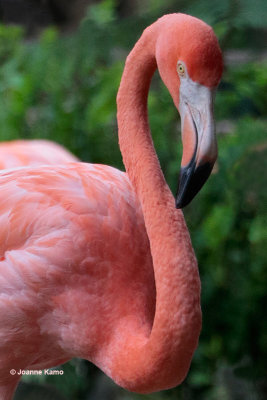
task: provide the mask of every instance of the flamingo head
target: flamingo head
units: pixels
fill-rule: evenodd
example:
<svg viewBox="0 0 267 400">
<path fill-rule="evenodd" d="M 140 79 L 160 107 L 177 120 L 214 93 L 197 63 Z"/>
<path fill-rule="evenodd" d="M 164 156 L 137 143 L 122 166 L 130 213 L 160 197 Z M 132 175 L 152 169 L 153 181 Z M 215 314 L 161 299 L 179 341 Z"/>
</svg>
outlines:
<svg viewBox="0 0 267 400">
<path fill-rule="evenodd" d="M 166 24 L 166 29 L 161 29 L 156 45 L 156 59 L 160 75 L 168 89 L 181 116 L 183 151 L 176 204 L 177 209 L 187 205 L 195 196 L 209 177 L 217 157 L 217 146 L 213 113 L 213 107 L 216 89 L 219 83 L 223 69 L 222 54 L 216 37 L 211 27 L 197 18 L 182 14 L 171 14 L 162 18 L 161 24 Z"/>
</svg>

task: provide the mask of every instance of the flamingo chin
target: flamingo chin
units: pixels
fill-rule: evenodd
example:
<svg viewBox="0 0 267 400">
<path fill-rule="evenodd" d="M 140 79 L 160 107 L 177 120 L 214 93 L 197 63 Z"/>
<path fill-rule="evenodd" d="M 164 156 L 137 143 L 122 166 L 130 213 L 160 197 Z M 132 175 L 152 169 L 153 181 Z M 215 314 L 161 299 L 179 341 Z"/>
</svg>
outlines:
<svg viewBox="0 0 267 400">
<path fill-rule="evenodd" d="M 188 372 L 201 330 L 200 281 L 196 259 L 182 211 L 175 208 L 175 200 L 164 178 L 153 144 L 148 122 L 147 99 L 151 79 L 157 67 L 181 115 L 182 121 L 184 154 L 181 165 L 186 168 L 190 167 L 190 179 L 183 181 L 176 205 L 180 207 L 188 203 L 200 188 L 208 174 L 207 170 L 202 171 L 199 185 L 199 168 L 214 159 L 217 153 L 212 118 L 214 90 L 220 79 L 222 70 L 222 59 L 217 40 L 211 28 L 196 18 L 181 14 L 171 14 L 163 17 L 146 29 L 127 58 L 117 97 L 117 112 L 119 143 L 126 174 L 108 166 L 77 163 L 58 166 L 43 166 L 4 171 L 0 175 L 0 208 L 1 212 L 0 237 L 1 248 L 0 275 L 0 337 L 0 397 L 10 400 L 18 382 L 18 376 L 10 376 L 9 369 L 29 369 L 33 366 L 51 367 L 60 360 L 81 357 L 92 361 L 118 384 L 131 391 L 149 393 L 174 387 L 182 382 Z"/>
</svg>

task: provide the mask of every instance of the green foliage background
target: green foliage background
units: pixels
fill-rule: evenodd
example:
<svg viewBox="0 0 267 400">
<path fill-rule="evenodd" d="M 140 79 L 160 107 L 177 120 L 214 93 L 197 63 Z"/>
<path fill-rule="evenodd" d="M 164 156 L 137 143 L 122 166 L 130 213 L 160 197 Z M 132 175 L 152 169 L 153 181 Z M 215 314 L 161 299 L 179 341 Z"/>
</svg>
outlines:
<svg viewBox="0 0 267 400">
<path fill-rule="evenodd" d="M 115 99 L 126 55 L 145 27 L 166 12 L 181 11 L 201 18 L 212 25 L 219 38 L 226 60 L 225 72 L 216 99 L 216 118 L 218 125 L 219 159 L 213 174 L 199 195 L 184 211 L 199 263 L 202 285 L 203 329 L 189 375 L 181 387 L 154 395 L 142 395 L 131 394 L 114 386 L 107 380 L 102 384 L 109 388 L 109 396 L 100 395 L 97 389 L 102 375 L 87 362 L 76 360 L 64 365 L 65 377 L 43 377 L 33 385 L 26 379 L 15 399 L 32 398 L 83 399 L 87 398 L 136 400 L 193 399 L 203 400 L 262 399 L 267 398 L 267 321 L 266 317 L 267 247 L 266 165 L 267 161 L 266 114 L 267 96 L 267 64 L 263 49 L 266 39 L 266 19 L 267 3 L 263 0 L 202 1 L 148 0 L 133 15 L 123 19 L 118 18 L 115 0 L 106 0 L 89 8 L 87 15 L 76 32 L 62 35 L 53 27 L 45 30 L 37 40 L 26 39 L 22 28 L 11 26 L 0 26 L 0 137 L 2 141 L 20 138 L 47 138 L 63 144 L 84 161 L 108 164 L 123 168 L 117 142 L 116 109 Z M 172 190 L 176 190 L 181 150 L 178 115 L 167 91 L 156 75 L 153 80 L 149 98 L 149 113 L 154 142 L 167 180 Z M 53 395 L 41 394 L 40 388 L 48 390 L 47 384 L 54 384 Z M 245 63 L 237 57 L 241 49 L 245 55 Z"/>
</svg>

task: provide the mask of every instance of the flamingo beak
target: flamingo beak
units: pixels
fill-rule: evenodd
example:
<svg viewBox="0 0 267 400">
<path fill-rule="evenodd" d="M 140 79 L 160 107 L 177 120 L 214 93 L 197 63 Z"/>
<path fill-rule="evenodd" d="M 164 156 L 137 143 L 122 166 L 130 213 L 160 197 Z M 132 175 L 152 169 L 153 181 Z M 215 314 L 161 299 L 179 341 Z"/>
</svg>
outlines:
<svg viewBox="0 0 267 400">
<path fill-rule="evenodd" d="M 200 95 L 195 97 L 193 102 L 188 99 L 181 97 L 179 109 L 181 117 L 182 127 L 182 131 L 183 153 L 179 178 L 179 182 L 178 191 L 176 199 L 176 208 L 182 208 L 189 204 L 200 190 L 208 178 L 212 170 L 217 157 L 217 143 L 216 139 L 213 115 L 213 104 L 214 92 L 206 87 L 201 91 Z"/>
</svg>

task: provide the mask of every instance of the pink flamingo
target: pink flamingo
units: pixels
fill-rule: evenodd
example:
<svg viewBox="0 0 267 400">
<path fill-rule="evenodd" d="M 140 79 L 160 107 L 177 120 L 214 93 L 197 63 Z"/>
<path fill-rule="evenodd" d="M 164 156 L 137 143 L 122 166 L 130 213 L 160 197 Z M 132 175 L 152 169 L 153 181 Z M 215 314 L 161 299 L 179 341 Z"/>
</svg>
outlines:
<svg viewBox="0 0 267 400">
<path fill-rule="evenodd" d="M 30 166 L 28 165 L 37 166 L 37 165 L 64 164 L 70 162 L 76 162 L 80 160 L 58 144 L 47 140 L 15 140 L 13 141 L 0 143 L 0 169 L 6 169 L 23 166 Z"/>
<path fill-rule="evenodd" d="M 144 393 L 170 388 L 182 382 L 188 371 L 201 329 L 200 282 L 197 265 L 189 234 L 181 210 L 174 207 L 174 199 L 163 177 L 150 134 L 147 113 L 147 97 L 151 78 L 157 66 L 181 116 L 183 148 L 182 169 L 176 207 L 180 207 L 189 202 L 207 178 L 217 155 L 212 114 L 214 94 L 222 73 L 222 56 L 217 40 L 211 28 L 199 19 L 184 14 L 171 14 L 161 18 L 145 30 L 127 59 L 117 98 L 120 147 L 127 173 L 123 173 L 109 166 L 72 163 L 65 166 L 46 166 L 3 171 L 0 175 L 0 220 L 1 255 L 0 270 L 0 398 L 6 400 L 11 398 L 20 377 L 19 370 L 38 370 L 61 364 L 75 356 L 90 360 L 121 386 L 129 390 Z"/>
</svg>

